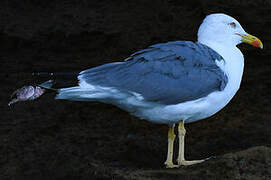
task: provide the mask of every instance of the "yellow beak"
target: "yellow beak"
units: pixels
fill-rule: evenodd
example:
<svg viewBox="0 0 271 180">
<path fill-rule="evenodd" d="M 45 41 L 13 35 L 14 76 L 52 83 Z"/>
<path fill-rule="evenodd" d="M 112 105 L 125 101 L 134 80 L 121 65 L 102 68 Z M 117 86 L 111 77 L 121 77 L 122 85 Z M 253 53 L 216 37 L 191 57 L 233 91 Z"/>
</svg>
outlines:
<svg viewBox="0 0 271 180">
<path fill-rule="evenodd" d="M 247 43 L 255 47 L 259 47 L 259 48 L 263 49 L 263 44 L 260 39 L 259 39 L 256 37 L 249 34 L 245 35 L 241 34 L 236 34 L 242 37 L 242 40 L 241 41 L 245 43 Z"/>
</svg>

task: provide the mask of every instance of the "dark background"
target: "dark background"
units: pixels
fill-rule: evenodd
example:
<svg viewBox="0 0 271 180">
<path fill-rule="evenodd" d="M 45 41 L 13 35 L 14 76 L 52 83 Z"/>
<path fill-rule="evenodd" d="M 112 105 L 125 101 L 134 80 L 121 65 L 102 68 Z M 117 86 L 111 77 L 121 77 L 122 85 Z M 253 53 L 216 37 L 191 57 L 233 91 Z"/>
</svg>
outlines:
<svg viewBox="0 0 271 180">
<path fill-rule="evenodd" d="M 271 36 L 271 0 L 238 0 L 232 1 L 208 0 L 202 1 L 152 0 L 91 0 L 70 1 L 44 0 L 1 0 L 0 5 L 0 71 L 1 90 L 0 97 L 0 179 L 64 179 L 212 179 L 271 179 L 271 147 L 270 94 Z M 14 90 L 27 84 L 38 83 L 37 79 L 30 74 L 34 72 L 76 72 L 112 61 L 121 61 L 135 51 L 155 43 L 176 40 L 189 40 L 196 41 L 196 32 L 205 15 L 217 12 L 224 12 L 236 18 L 247 32 L 258 37 L 263 41 L 264 49 L 262 50 L 245 45 L 240 46 L 245 58 L 245 70 L 241 87 L 237 94 L 227 107 L 211 118 L 187 125 L 186 154 L 187 159 L 201 159 L 214 155 L 218 158 L 199 165 L 168 170 L 163 167 L 167 152 L 167 126 L 147 122 L 131 116 L 127 113 L 113 106 L 99 103 L 56 101 L 52 92 L 35 101 L 18 103 L 8 108 L 9 96 Z"/>
</svg>

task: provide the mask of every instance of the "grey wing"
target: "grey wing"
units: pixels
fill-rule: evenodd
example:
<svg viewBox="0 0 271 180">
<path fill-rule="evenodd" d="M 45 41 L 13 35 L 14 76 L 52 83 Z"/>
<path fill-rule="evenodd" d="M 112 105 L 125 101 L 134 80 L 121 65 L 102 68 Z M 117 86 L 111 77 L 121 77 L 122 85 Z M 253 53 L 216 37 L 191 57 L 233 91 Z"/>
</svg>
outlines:
<svg viewBox="0 0 271 180">
<path fill-rule="evenodd" d="M 200 98 L 205 96 L 214 91 L 219 91 L 223 90 L 227 83 L 227 77 L 221 69 L 217 66 L 215 60 L 224 61 L 222 57 L 214 51 L 208 47 L 199 43 L 195 43 L 184 41 L 178 41 L 174 42 L 153 45 L 148 48 L 137 52 L 132 55 L 123 62 L 111 63 L 86 70 L 80 73 L 79 78 L 87 83 L 107 87 L 114 87 L 122 90 L 135 92 L 140 94 L 147 100 L 157 102 L 163 104 L 175 104 Z"/>
</svg>

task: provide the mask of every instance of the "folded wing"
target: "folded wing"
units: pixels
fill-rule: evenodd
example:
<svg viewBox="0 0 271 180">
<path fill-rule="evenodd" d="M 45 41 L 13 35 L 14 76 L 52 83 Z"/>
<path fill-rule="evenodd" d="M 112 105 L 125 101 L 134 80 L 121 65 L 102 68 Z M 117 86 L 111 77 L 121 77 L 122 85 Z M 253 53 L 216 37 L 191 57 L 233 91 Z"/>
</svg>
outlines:
<svg viewBox="0 0 271 180">
<path fill-rule="evenodd" d="M 141 94 L 145 100 L 165 104 L 175 104 L 200 98 L 205 96 L 215 91 L 220 91 L 224 89 L 228 81 L 227 77 L 216 63 L 224 60 L 220 55 L 210 48 L 202 44 L 185 41 L 177 41 L 154 45 L 133 54 L 123 62 L 111 63 L 86 70 L 81 72 L 78 78 L 88 84 L 115 88 L 125 91 L 135 92 Z"/>
</svg>

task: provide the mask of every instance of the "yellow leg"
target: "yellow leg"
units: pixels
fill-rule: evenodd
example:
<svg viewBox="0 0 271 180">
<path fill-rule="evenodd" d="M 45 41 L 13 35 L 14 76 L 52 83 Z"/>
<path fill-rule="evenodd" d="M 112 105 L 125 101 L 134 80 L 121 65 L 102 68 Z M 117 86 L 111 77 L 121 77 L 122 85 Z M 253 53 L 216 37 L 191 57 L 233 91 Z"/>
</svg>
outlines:
<svg viewBox="0 0 271 180">
<path fill-rule="evenodd" d="M 172 159 L 173 159 L 173 155 L 174 141 L 176 136 L 174 132 L 174 126 L 170 126 L 168 132 L 168 150 L 167 159 L 164 164 L 166 165 L 166 168 L 172 168 L 179 167 L 178 165 L 174 165 Z"/>
<path fill-rule="evenodd" d="M 177 161 L 179 166 L 183 165 L 184 166 L 196 164 L 204 162 L 206 160 L 208 159 L 199 160 L 187 161 L 186 161 L 184 157 L 184 146 L 185 140 L 184 142 L 186 131 L 184 127 L 184 124 L 181 120 L 178 127 L 179 144 L 179 150 L 178 157 Z"/>
</svg>

